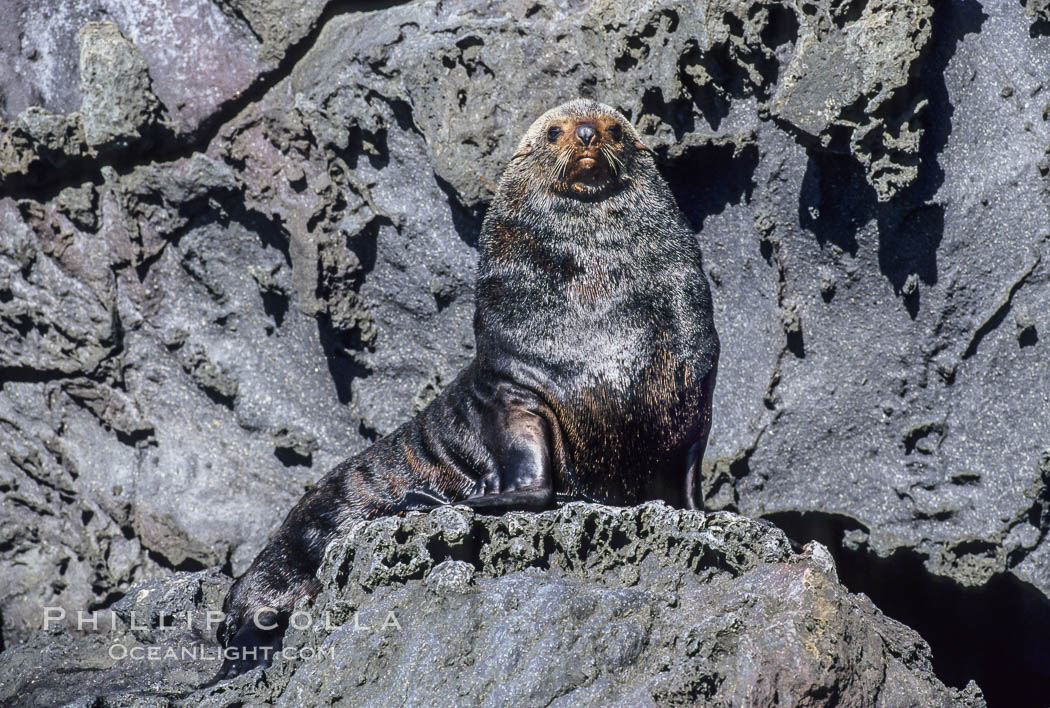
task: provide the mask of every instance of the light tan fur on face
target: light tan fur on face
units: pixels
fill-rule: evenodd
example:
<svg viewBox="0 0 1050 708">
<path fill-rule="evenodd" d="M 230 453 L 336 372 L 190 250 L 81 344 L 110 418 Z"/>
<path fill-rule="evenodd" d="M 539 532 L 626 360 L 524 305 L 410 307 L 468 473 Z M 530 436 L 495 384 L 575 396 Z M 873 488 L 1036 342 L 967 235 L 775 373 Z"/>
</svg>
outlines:
<svg viewBox="0 0 1050 708">
<path fill-rule="evenodd" d="M 593 195 L 601 192 L 622 179 L 630 162 L 638 151 L 651 151 L 641 141 L 636 131 L 626 117 L 609 106 L 585 99 L 576 99 L 545 113 L 533 123 L 520 143 L 515 159 L 531 156 L 538 173 L 546 175 L 551 190 L 562 194 Z M 582 124 L 589 124 L 595 131 L 595 138 L 586 147 L 576 132 Z M 562 131 L 551 142 L 549 132 L 553 127 Z"/>
</svg>

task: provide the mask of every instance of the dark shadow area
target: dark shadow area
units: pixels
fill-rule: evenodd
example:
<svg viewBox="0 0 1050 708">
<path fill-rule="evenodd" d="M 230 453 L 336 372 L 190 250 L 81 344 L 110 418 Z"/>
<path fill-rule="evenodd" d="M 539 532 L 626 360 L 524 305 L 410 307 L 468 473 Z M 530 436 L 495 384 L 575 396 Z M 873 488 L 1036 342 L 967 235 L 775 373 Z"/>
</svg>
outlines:
<svg viewBox="0 0 1050 708">
<path fill-rule="evenodd" d="M 852 592 L 864 593 L 887 615 L 918 631 L 932 648 L 935 674 L 946 684 L 960 688 L 973 678 L 984 692 L 990 708 L 1044 708 L 1050 704 L 1050 601 L 1033 586 L 1007 574 L 997 575 L 981 587 L 969 588 L 927 571 L 918 553 L 906 549 L 882 559 L 864 550 L 843 548 L 843 537 L 850 532 L 866 532 L 863 526 L 849 517 L 827 513 L 781 512 L 762 517 L 784 530 L 793 541 L 802 544 L 815 539 L 827 547 L 834 556 L 841 582 Z"/>
<path fill-rule="evenodd" d="M 909 429 L 905 434 L 902 441 L 904 446 L 904 455 L 910 455 L 917 451 L 922 454 L 931 454 L 940 448 L 941 443 L 947 431 L 944 422 L 931 422 L 916 425 Z"/>
<path fill-rule="evenodd" d="M 172 563 L 167 557 L 160 553 L 152 550 L 147 549 L 147 554 L 149 558 L 159 565 L 176 572 L 198 572 L 207 570 L 209 566 L 196 559 L 191 557 L 187 557 L 178 563 Z M 102 607 L 108 607 L 116 600 L 107 599 L 106 604 Z M 119 594 L 123 596 L 124 592 Z"/>
<path fill-rule="evenodd" d="M 275 456 L 285 467 L 300 466 L 312 467 L 313 462 L 312 455 L 308 454 L 304 455 L 289 447 L 276 447 L 274 451 Z"/>
<path fill-rule="evenodd" d="M 446 196 L 449 206 L 454 227 L 460 239 L 473 249 L 477 248 L 478 240 L 487 205 L 471 208 L 464 204 L 454 187 L 448 182 L 435 174 L 436 183 Z"/>
<path fill-rule="evenodd" d="M 380 437 L 378 430 L 364 421 L 364 420 L 359 421 L 358 432 L 369 444 L 376 442 Z"/>
<path fill-rule="evenodd" d="M 941 205 L 927 202 L 915 184 L 887 205 L 879 203 L 874 189 L 867 183 L 862 166 L 851 157 L 813 151 L 810 155 L 800 192 L 798 213 L 800 226 L 814 235 L 821 246 L 832 244 L 855 257 L 858 249 L 857 235 L 860 229 L 874 218 L 877 222 L 879 235 L 878 262 L 880 271 L 890 282 L 913 319 L 917 317 L 920 301 L 919 282 L 929 285 L 937 283 L 937 252 L 943 236 L 945 211 Z"/>
<path fill-rule="evenodd" d="M 967 35 L 979 33 L 988 17 L 977 0 L 954 0 L 949 3 L 940 3 L 935 6 L 932 22 L 932 32 L 925 56 L 919 68 L 918 76 L 912 79 L 929 103 L 921 114 L 924 131 L 920 145 L 920 167 L 917 179 L 911 189 L 916 190 L 912 203 L 920 203 L 932 197 L 944 180 L 944 172 L 937 158 L 946 145 L 952 130 L 952 118 L 955 112 L 945 81 L 945 72 L 959 45 Z"/>
<path fill-rule="evenodd" d="M 786 64 L 798 37 L 799 25 L 794 9 L 771 3 L 766 9 L 769 14 L 761 35 L 764 47 L 774 50 L 772 54 L 744 49 L 751 43 L 740 17 L 731 12 L 723 12 L 720 18 L 729 32 L 727 39 L 704 51 L 695 40 L 688 42 L 681 51 L 677 68 L 678 78 L 690 98 L 665 101 L 660 93 L 646 93 L 643 112 L 658 115 L 673 128 L 679 140 L 685 132 L 693 131 L 693 105 L 713 130 L 718 130 L 722 120 L 728 116 L 731 99 L 755 96 L 762 100 L 768 99 L 776 84 L 782 64 Z M 707 77 L 698 81 L 699 76 Z M 752 72 L 757 72 L 757 80 Z"/>
<path fill-rule="evenodd" d="M 374 269 L 377 260 L 379 231 L 382 226 L 388 226 L 392 228 L 396 228 L 388 217 L 376 215 L 359 233 L 348 235 L 346 239 L 346 248 L 356 256 L 360 265 L 360 275 L 355 284 L 359 286 L 365 275 Z"/>
<path fill-rule="evenodd" d="M 1032 22 L 1029 28 L 1029 37 L 1034 38 L 1050 36 L 1050 21 L 1040 16 L 1029 17 Z M 1018 4 L 1027 11 L 1027 4 L 1032 0 L 1018 0 Z"/>
<path fill-rule="evenodd" d="M 670 101 L 665 101 L 661 88 L 651 87 L 643 93 L 641 115 L 651 114 L 660 117 L 661 121 L 670 126 L 674 133 L 676 141 L 680 141 L 685 135 L 690 134 L 695 130 L 695 124 L 692 107 L 692 102 L 684 98 L 677 98 Z M 724 115 L 728 113 L 728 104 L 722 101 L 722 106 L 719 112 L 719 118 L 713 122 L 718 123 Z M 699 109 L 704 110 L 703 104 L 698 104 Z"/>
<path fill-rule="evenodd" d="M 223 406 L 231 411 L 235 411 L 236 394 L 225 392 L 214 386 L 208 384 L 203 380 L 195 380 L 198 389 L 204 393 L 208 399 L 217 405 Z M 147 431 L 136 431 L 134 435 L 125 434 L 124 437 L 131 442 L 125 442 L 118 431 L 118 439 L 127 444 L 133 445 L 136 440 L 143 439 L 148 439 L 152 437 L 152 430 Z"/>
<path fill-rule="evenodd" d="M 836 154 L 811 151 L 800 190 L 798 214 L 801 227 L 814 235 L 821 246 L 832 244 L 853 256 L 857 254 L 858 244 L 856 238 L 858 230 L 875 216 L 876 195 L 873 188 L 867 183 L 862 166 L 851 157 Z"/>
<path fill-rule="evenodd" d="M 134 266 L 135 273 L 140 283 L 143 283 L 148 275 L 151 268 L 164 254 L 165 248 L 162 248 L 152 255 L 144 258 Z"/>
<path fill-rule="evenodd" d="M 0 366 L 0 391 L 2 391 L 5 383 L 45 383 L 57 380 L 75 378 L 75 374 L 70 374 L 56 370 L 48 370 L 17 366 Z"/>
<path fill-rule="evenodd" d="M 350 171 L 358 169 L 361 157 L 366 157 L 371 167 L 378 172 L 390 164 L 391 154 L 388 142 L 389 133 L 386 127 L 381 127 L 374 132 L 366 130 L 357 124 L 351 124 L 348 128 L 347 146 L 343 149 L 331 144 L 320 146 L 324 149 L 330 150 L 343 159 Z M 392 99 L 375 91 L 369 91 L 364 99 L 370 104 L 383 103 L 387 105 L 394 121 L 402 132 L 414 132 L 421 137 L 425 137 L 414 121 L 412 109 L 407 101 L 400 99 Z"/>
<path fill-rule="evenodd" d="M 853 23 L 861 19 L 863 11 L 866 5 L 868 0 L 846 0 L 841 6 L 839 13 L 839 24 L 842 26 Z"/>
<path fill-rule="evenodd" d="M 787 45 L 792 47 L 796 44 L 800 27 L 796 13 L 788 5 L 773 5 L 768 7 L 769 18 L 765 27 L 762 32 L 763 45 L 775 51 L 779 50 L 782 46 Z M 775 74 L 772 78 L 774 83 L 777 77 Z"/>
<path fill-rule="evenodd" d="M 266 314 L 273 319 L 276 326 L 281 327 L 290 304 L 290 298 L 283 290 L 275 289 L 264 289 L 260 288 L 260 295 L 262 299 L 263 307 Z"/>
<path fill-rule="evenodd" d="M 291 267 L 290 246 L 290 235 L 285 226 L 276 219 L 256 210 L 251 209 L 244 205 L 243 196 L 238 194 L 233 194 L 230 198 L 224 199 L 222 206 L 230 214 L 230 219 L 237 222 L 243 226 L 250 232 L 256 234 L 263 245 L 277 250 L 282 256 L 286 266 Z"/>
<path fill-rule="evenodd" d="M 1033 346 L 1038 343 L 1039 339 L 1036 327 L 1032 326 L 1022 330 L 1018 337 L 1019 346 L 1022 348 Z"/>
<path fill-rule="evenodd" d="M 109 591 L 99 602 L 90 603 L 86 606 L 89 613 L 107 609 L 120 600 L 127 594 L 120 591 Z"/>
<path fill-rule="evenodd" d="M 743 200 L 749 201 L 754 187 L 753 175 L 758 163 L 758 150 L 755 144 L 740 146 L 730 145 L 703 145 L 689 148 L 679 159 L 667 159 L 665 154 L 660 156 L 661 171 L 672 191 L 679 207 L 686 217 L 694 231 L 700 232 L 704 221 L 709 215 L 721 213 L 728 204 L 739 204 Z"/>
<path fill-rule="evenodd" d="M 152 441 L 155 446 L 154 432 L 152 429 L 127 432 L 111 429 L 120 443 L 129 447 L 137 447 L 142 443 Z M 211 397 L 210 392 L 206 390 L 205 392 Z M 230 407 L 232 411 L 232 403 Z"/>
<path fill-rule="evenodd" d="M 932 32 L 926 54 L 911 82 L 929 102 L 921 117 L 924 130 L 920 143 L 918 176 L 913 184 L 902 192 L 893 202 L 879 209 L 879 266 L 897 292 L 902 294 L 912 319 L 916 318 L 919 302 L 915 286 L 905 288 L 910 276 L 914 275 L 925 284 L 937 283 L 937 250 L 942 239 L 944 226 L 944 207 L 932 201 L 944 181 L 944 171 L 938 160 L 952 131 L 951 120 L 955 112 L 945 82 L 945 71 L 965 35 L 978 33 L 988 16 L 976 0 L 954 0 L 936 5 L 932 21 Z"/>
<path fill-rule="evenodd" d="M 324 147 L 333 151 L 337 155 L 342 157 L 351 171 L 358 169 L 360 157 L 366 157 L 372 168 L 378 171 L 386 167 L 390 160 L 390 154 L 387 142 L 388 133 L 386 129 L 382 128 L 374 132 L 363 130 L 359 125 L 351 125 L 348 134 L 348 144 L 346 150 L 339 150 L 330 145 Z"/>
<path fill-rule="evenodd" d="M 729 114 L 729 102 L 726 96 L 709 84 L 701 86 L 693 79 L 689 69 L 699 65 L 710 75 L 729 81 L 725 71 L 709 53 L 703 52 L 695 42 L 688 42 L 680 55 L 678 63 L 678 71 L 679 79 L 689 92 L 692 101 L 713 131 L 717 130 L 722 120 Z"/>
<path fill-rule="evenodd" d="M 471 529 L 471 534 L 454 543 L 450 543 L 443 537 L 435 536 L 427 540 L 427 551 L 437 564 L 449 560 L 454 560 L 468 563 L 475 567 L 480 566 L 481 549 L 492 541 L 488 528 L 482 524 L 474 524 Z"/>
<path fill-rule="evenodd" d="M 802 330 L 798 329 L 785 332 L 787 348 L 794 356 L 800 359 L 805 359 L 805 348 Z"/>
<path fill-rule="evenodd" d="M 929 285 L 937 283 L 937 269 L 936 254 L 943 236 L 944 222 L 944 209 L 941 205 L 923 204 L 912 208 L 901 215 L 898 211 L 880 222 L 879 265 L 882 272 L 893 285 L 896 293 L 901 294 L 912 319 L 916 319 L 919 303 L 917 280 Z"/>
<path fill-rule="evenodd" d="M 349 404 L 351 396 L 351 383 L 354 378 L 368 376 L 369 369 L 352 353 L 363 351 L 369 347 L 363 339 L 360 328 L 356 326 L 349 329 L 342 329 L 334 325 L 328 312 L 322 311 L 317 314 L 318 335 L 339 401 L 344 404 Z M 394 228 L 393 222 L 383 216 L 375 216 L 360 232 L 347 236 L 345 247 L 357 257 L 360 266 L 349 285 L 354 292 L 358 291 L 363 283 L 365 276 L 373 270 L 377 261 L 379 229 L 385 226 Z M 334 298 L 346 296 L 331 291 L 325 279 L 321 278 L 318 282 L 317 298 L 326 303 Z"/>
<path fill-rule="evenodd" d="M 1029 29 L 1029 38 L 1035 38 L 1050 36 L 1050 21 L 1043 19 L 1036 19 L 1031 25 Z"/>
<path fill-rule="evenodd" d="M 347 354 L 352 351 L 359 351 L 364 348 L 357 329 L 347 332 L 333 327 L 328 313 L 319 313 L 316 318 L 318 329 L 318 336 L 339 401 L 344 405 L 349 404 L 352 395 L 351 384 L 354 378 L 367 376 L 369 372 L 364 365 Z"/>
</svg>

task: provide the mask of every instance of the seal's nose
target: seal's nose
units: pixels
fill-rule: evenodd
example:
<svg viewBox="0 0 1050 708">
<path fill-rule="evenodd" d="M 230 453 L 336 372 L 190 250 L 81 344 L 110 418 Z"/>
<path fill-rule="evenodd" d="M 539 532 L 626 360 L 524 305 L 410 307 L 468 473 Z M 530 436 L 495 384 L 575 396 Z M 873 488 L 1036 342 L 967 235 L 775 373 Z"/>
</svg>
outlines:
<svg viewBox="0 0 1050 708">
<path fill-rule="evenodd" d="M 583 144 L 586 148 L 593 140 L 596 133 L 594 126 L 588 123 L 584 123 L 577 126 L 576 133 Z"/>
</svg>

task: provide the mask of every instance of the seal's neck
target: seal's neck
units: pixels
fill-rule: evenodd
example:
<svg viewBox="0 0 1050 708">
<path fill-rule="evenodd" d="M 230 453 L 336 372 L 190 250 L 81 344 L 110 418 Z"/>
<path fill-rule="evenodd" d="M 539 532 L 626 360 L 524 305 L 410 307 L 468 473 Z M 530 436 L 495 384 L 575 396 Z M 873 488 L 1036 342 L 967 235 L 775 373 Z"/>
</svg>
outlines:
<svg viewBox="0 0 1050 708">
<path fill-rule="evenodd" d="M 678 250 L 692 238 L 683 233 L 682 225 L 675 219 L 677 209 L 668 190 L 655 188 L 650 183 L 634 181 L 627 183 L 602 199 L 578 199 L 553 193 L 540 187 L 525 185 L 513 200 L 505 193 L 498 196 L 485 223 L 479 245 L 482 264 L 490 260 L 497 261 L 531 255 L 541 258 L 544 252 L 550 255 L 601 256 L 621 255 L 635 260 L 647 253 L 663 253 Z"/>
</svg>

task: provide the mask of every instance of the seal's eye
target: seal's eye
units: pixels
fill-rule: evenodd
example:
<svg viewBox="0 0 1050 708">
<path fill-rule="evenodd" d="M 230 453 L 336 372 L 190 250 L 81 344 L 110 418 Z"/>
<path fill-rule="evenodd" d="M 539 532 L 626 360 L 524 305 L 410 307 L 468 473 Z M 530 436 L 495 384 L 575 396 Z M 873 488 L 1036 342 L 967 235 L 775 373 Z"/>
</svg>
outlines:
<svg viewBox="0 0 1050 708">
<path fill-rule="evenodd" d="M 609 134 L 611 139 L 616 142 L 620 142 L 623 136 L 623 132 L 621 126 L 617 125 L 612 125 L 609 130 Z"/>
<path fill-rule="evenodd" d="M 556 126 L 551 126 L 547 132 L 547 137 L 549 142 L 554 142 L 562 135 L 563 131 L 560 127 Z"/>
</svg>

